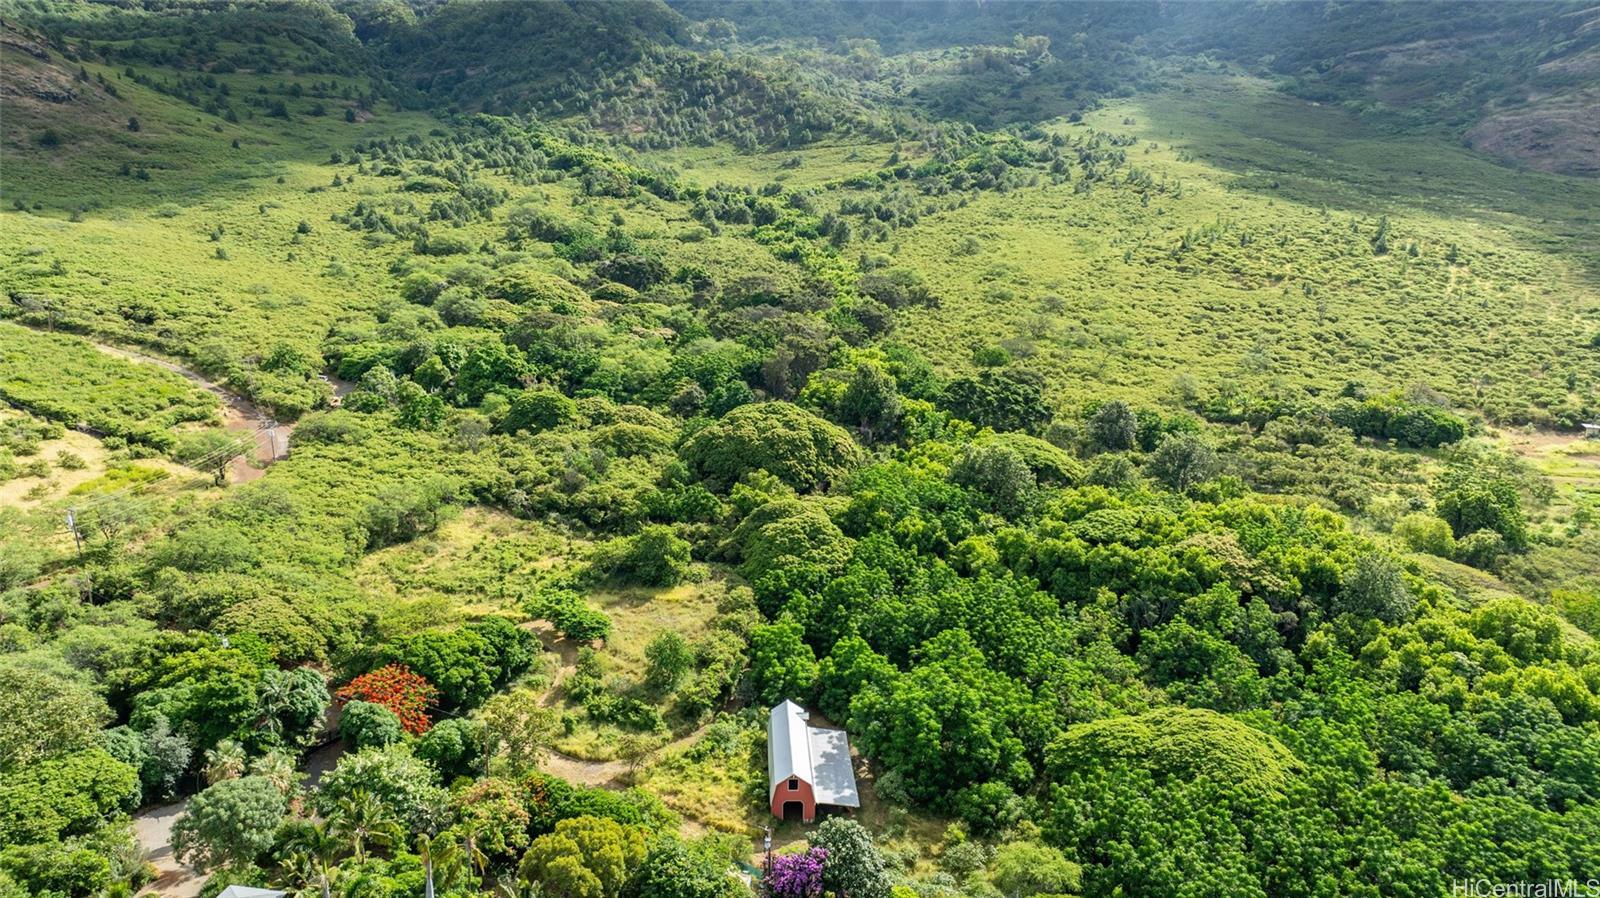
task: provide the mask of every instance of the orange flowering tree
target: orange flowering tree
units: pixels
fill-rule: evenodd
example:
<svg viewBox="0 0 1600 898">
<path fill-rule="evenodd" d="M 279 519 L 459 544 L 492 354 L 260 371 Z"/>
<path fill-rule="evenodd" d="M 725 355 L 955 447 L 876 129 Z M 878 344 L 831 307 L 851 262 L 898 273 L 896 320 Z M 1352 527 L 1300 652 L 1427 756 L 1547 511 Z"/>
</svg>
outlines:
<svg viewBox="0 0 1600 898">
<path fill-rule="evenodd" d="M 413 672 L 403 664 L 390 664 L 357 677 L 337 692 L 339 698 L 346 701 L 358 700 L 380 705 L 387 708 L 396 715 L 407 732 L 416 735 L 426 732 L 432 724 L 426 710 L 437 700 L 438 689 L 424 677 Z"/>
</svg>

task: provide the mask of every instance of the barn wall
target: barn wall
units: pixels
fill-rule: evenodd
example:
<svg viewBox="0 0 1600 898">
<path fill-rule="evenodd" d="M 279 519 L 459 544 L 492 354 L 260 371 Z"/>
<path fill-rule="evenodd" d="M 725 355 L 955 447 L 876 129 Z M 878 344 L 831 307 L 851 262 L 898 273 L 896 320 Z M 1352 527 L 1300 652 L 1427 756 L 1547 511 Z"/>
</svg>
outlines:
<svg viewBox="0 0 1600 898">
<path fill-rule="evenodd" d="M 798 781 L 798 790 L 790 791 L 788 787 L 788 779 L 777 783 L 772 791 L 770 810 L 775 817 L 782 819 L 784 806 L 787 802 L 800 801 L 803 807 L 803 822 L 810 823 L 815 819 L 816 803 L 812 785 L 803 779 Z"/>
</svg>

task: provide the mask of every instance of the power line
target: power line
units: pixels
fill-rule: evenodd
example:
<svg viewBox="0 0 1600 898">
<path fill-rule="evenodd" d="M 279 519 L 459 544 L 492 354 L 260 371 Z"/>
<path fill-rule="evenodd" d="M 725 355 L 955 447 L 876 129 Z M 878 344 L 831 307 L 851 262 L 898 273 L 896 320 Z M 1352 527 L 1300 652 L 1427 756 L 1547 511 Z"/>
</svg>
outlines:
<svg viewBox="0 0 1600 898">
<path fill-rule="evenodd" d="M 125 513 L 131 510 L 127 505 L 117 505 L 124 497 L 137 502 L 141 497 L 141 493 L 154 483 L 168 479 L 169 475 L 164 472 L 156 480 L 131 484 L 106 493 L 98 494 L 87 502 L 69 507 L 66 522 L 66 529 L 70 531 L 81 547 L 81 536 L 77 524 L 81 517 L 94 514 L 106 508 L 117 508 Z M 260 448 L 260 434 L 269 433 L 271 455 L 275 460 L 277 453 L 275 433 L 276 421 L 268 420 L 252 431 L 198 458 L 184 461 L 187 466 L 202 470 L 225 459 L 229 462 L 249 450 Z M 142 496 L 146 507 L 163 497 L 157 496 Z"/>
<path fill-rule="evenodd" d="M 126 494 L 139 492 L 149 485 L 148 481 L 128 485 L 109 492 L 97 494 L 84 503 L 77 506 L 80 510 L 87 510 L 117 499 Z M 226 446 L 220 447 L 212 452 L 192 461 L 188 466 L 200 469 L 218 460 L 226 454 L 229 459 L 242 453 L 241 448 L 248 444 L 241 441 L 236 441 Z M 163 474 L 162 479 L 166 479 L 169 475 Z"/>
</svg>

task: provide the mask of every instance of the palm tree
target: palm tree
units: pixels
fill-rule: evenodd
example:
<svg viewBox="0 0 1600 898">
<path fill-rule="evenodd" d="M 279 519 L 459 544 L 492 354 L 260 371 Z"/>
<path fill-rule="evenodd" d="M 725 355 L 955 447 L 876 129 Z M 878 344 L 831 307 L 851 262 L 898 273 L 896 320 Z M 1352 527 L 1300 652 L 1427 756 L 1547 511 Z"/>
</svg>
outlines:
<svg viewBox="0 0 1600 898">
<path fill-rule="evenodd" d="M 295 757 L 281 750 L 273 750 L 251 762 L 249 768 L 251 773 L 268 779 L 284 796 L 291 796 L 295 791 L 303 775 L 297 771 Z"/>
<path fill-rule="evenodd" d="M 476 826 L 469 824 L 463 824 L 458 836 L 462 853 L 465 860 L 470 866 L 475 867 L 481 877 L 486 874 L 490 859 L 487 853 L 482 850 L 478 843 L 479 829 L 483 824 Z"/>
<path fill-rule="evenodd" d="M 207 784 L 212 785 L 224 780 L 236 778 L 243 775 L 246 767 L 247 755 L 242 745 L 232 739 L 223 739 L 213 748 L 206 752 L 204 774 Z"/>
<path fill-rule="evenodd" d="M 367 842 L 383 846 L 391 845 L 400 838 L 400 829 L 376 795 L 364 790 L 355 790 L 349 795 L 339 800 L 334 814 L 328 824 L 351 846 L 354 857 L 358 864 L 365 861 Z"/>
<path fill-rule="evenodd" d="M 431 837 L 424 833 L 417 834 L 414 843 L 416 853 L 423 863 L 425 874 L 425 889 L 424 898 L 435 898 L 435 881 L 436 875 L 440 884 L 447 888 L 462 871 L 464 857 L 458 833 L 453 830 L 446 830 Z"/>
<path fill-rule="evenodd" d="M 256 726 L 270 736 L 273 743 L 282 735 L 283 727 L 281 712 L 292 705 L 294 694 L 294 682 L 290 677 L 274 676 L 264 678 L 259 686 L 258 703 L 261 714 Z"/>
<path fill-rule="evenodd" d="M 335 831 L 334 820 L 321 824 L 307 821 L 296 829 L 288 841 L 292 847 L 306 854 L 319 878 L 322 898 L 330 898 L 330 868 L 344 847 L 343 841 Z"/>
</svg>

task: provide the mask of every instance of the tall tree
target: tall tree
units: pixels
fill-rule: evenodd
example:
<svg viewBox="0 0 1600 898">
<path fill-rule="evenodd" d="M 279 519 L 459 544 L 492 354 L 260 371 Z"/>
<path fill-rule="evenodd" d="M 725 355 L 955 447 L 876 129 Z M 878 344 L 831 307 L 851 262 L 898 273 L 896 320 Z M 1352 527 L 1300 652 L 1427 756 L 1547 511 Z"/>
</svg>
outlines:
<svg viewBox="0 0 1600 898">
<path fill-rule="evenodd" d="M 173 826 L 173 846 L 175 855 L 191 866 L 203 871 L 229 866 L 242 866 L 253 863 L 273 845 L 275 834 L 287 811 L 286 799 L 271 782 L 258 775 L 222 780 L 196 795 Z"/>
</svg>

